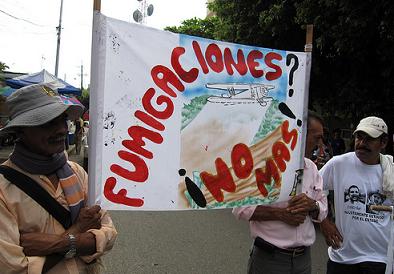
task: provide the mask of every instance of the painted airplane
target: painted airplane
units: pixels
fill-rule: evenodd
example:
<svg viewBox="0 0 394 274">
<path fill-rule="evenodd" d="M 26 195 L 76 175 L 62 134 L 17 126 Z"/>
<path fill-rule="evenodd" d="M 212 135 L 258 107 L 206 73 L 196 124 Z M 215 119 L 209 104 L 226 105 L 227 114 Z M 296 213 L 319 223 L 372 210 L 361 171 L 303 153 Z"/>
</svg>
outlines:
<svg viewBox="0 0 394 274">
<path fill-rule="evenodd" d="M 221 84 L 217 83 L 214 84 L 206 84 L 206 88 L 213 89 L 226 90 L 229 94 L 223 94 L 220 96 L 211 96 L 207 98 L 207 101 L 214 103 L 220 103 L 226 105 L 245 104 L 258 103 L 262 106 L 266 106 L 268 102 L 274 98 L 268 96 L 268 91 L 276 87 L 272 85 L 260 84 L 254 84 L 232 83 L 225 83 Z"/>
</svg>

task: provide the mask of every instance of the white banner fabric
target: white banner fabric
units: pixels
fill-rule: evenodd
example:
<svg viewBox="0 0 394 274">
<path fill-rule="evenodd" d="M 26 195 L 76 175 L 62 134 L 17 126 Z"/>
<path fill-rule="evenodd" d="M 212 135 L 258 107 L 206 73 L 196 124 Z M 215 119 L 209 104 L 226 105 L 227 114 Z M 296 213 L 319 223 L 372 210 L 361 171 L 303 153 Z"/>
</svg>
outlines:
<svg viewBox="0 0 394 274">
<path fill-rule="evenodd" d="M 107 209 L 136 210 L 166 210 L 222 208 L 271 203 L 286 200 L 295 194 L 297 185 L 302 179 L 304 138 L 307 94 L 310 60 L 308 54 L 228 43 L 158 30 L 137 24 L 124 22 L 96 13 L 94 20 L 92 56 L 90 153 L 89 158 L 90 199 Z"/>
</svg>

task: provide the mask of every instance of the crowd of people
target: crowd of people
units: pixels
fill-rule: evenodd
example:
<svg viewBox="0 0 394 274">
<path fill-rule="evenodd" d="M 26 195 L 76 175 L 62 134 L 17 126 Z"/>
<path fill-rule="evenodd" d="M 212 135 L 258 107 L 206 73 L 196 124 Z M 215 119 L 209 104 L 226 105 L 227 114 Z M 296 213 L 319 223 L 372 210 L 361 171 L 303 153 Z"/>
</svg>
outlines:
<svg viewBox="0 0 394 274">
<path fill-rule="evenodd" d="M 303 177 L 301 190 L 287 201 L 266 205 L 249 206 L 232 209 L 235 217 L 248 222 L 253 240 L 247 272 L 269 274 L 311 274 L 311 245 L 315 242 L 316 235 L 314 222 L 319 224 L 328 246 L 327 274 L 382 274 L 392 267 L 393 256 L 386 250 L 392 250 L 391 225 L 391 213 L 375 209 L 375 205 L 393 205 L 394 193 L 394 169 L 393 156 L 382 154 L 388 142 L 388 127 L 380 117 L 370 116 L 361 120 L 354 132 L 354 151 L 345 153 L 345 145 L 336 130 L 331 141 L 325 140 L 323 118 L 310 110 L 308 114 Z M 98 206 L 87 202 L 88 187 L 87 173 L 76 163 L 68 160 L 65 151 L 66 138 L 69 130 L 67 120 L 75 121 L 75 152 L 79 154 L 84 131 L 84 122 L 80 117 L 83 111 L 82 105 L 64 103 L 54 90 L 43 84 L 38 84 L 22 88 L 13 93 L 6 101 L 10 114 L 9 122 L 1 129 L 2 133 L 12 132 L 16 137 L 14 149 L 8 160 L 0 166 L 0 273 L 99 273 L 101 256 L 112 249 L 117 236 L 117 232 L 109 214 Z M 331 191 L 331 199 L 327 199 L 327 191 Z"/>
<path fill-rule="evenodd" d="M 74 145 L 75 150 L 74 150 L 76 155 L 80 155 L 82 146 L 87 144 L 87 138 L 89 129 L 89 125 L 88 121 L 84 121 L 80 116 L 79 118 L 73 121 L 68 119 L 67 124 L 68 132 L 67 137 L 65 141 L 67 151 L 70 145 Z"/>
</svg>

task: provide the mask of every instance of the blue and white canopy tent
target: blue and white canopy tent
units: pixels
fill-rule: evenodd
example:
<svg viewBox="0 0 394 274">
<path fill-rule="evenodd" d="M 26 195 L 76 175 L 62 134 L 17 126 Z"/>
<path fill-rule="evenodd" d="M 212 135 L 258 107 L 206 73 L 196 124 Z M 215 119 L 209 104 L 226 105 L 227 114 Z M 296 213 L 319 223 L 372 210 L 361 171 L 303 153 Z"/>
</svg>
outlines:
<svg viewBox="0 0 394 274">
<path fill-rule="evenodd" d="M 56 77 L 44 69 L 40 72 L 26 75 L 19 76 L 11 79 L 6 80 L 6 84 L 10 87 L 16 89 L 29 85 L 40 83 L 45 83 L 49 85 L 53 89 L 57 90 L 61 94 L 78 96 L 81 95 L 81 90 Z"/>
</svg>

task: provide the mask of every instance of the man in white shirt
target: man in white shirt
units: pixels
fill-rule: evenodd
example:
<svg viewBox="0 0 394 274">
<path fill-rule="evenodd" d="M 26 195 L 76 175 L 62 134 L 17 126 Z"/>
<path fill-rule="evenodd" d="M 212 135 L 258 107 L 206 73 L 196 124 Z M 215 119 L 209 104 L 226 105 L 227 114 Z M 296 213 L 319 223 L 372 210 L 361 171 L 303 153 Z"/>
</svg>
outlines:
<svg viewBox="0 0 394 274">
<path fill-rule="evenodd" d="M 388 140 L 388 131 L 386 123 L 380 118 L 371 116 L 361 120 L 354 133 L 355 139 L 355 151 L 333 157 L 320 171 L 320 175 L 323 177 L 324 189 L 334 190 L 335 218 L 335 225 L 326 218 L 321 224 L 321 229 L 329 246 L 328 251 L 329 259 L 327 265 L 327 274 L 351 274 L 355 273 L 372 274 L 385 273 L 386 263 L 386 256 L 390 233 L 390 214 L 385 212 L 370 211 L 369 206 L 376 203 L 377 199 L 369 198 L 373 196 L 380 196 L 379 204 L 392 204 L 392 192 L 385 192 L 383 185 L 383 175 L 385 171 L 382 165 L 382 157 L 387 157 L 379 153 L 386 147 Z"/>
</svg>

